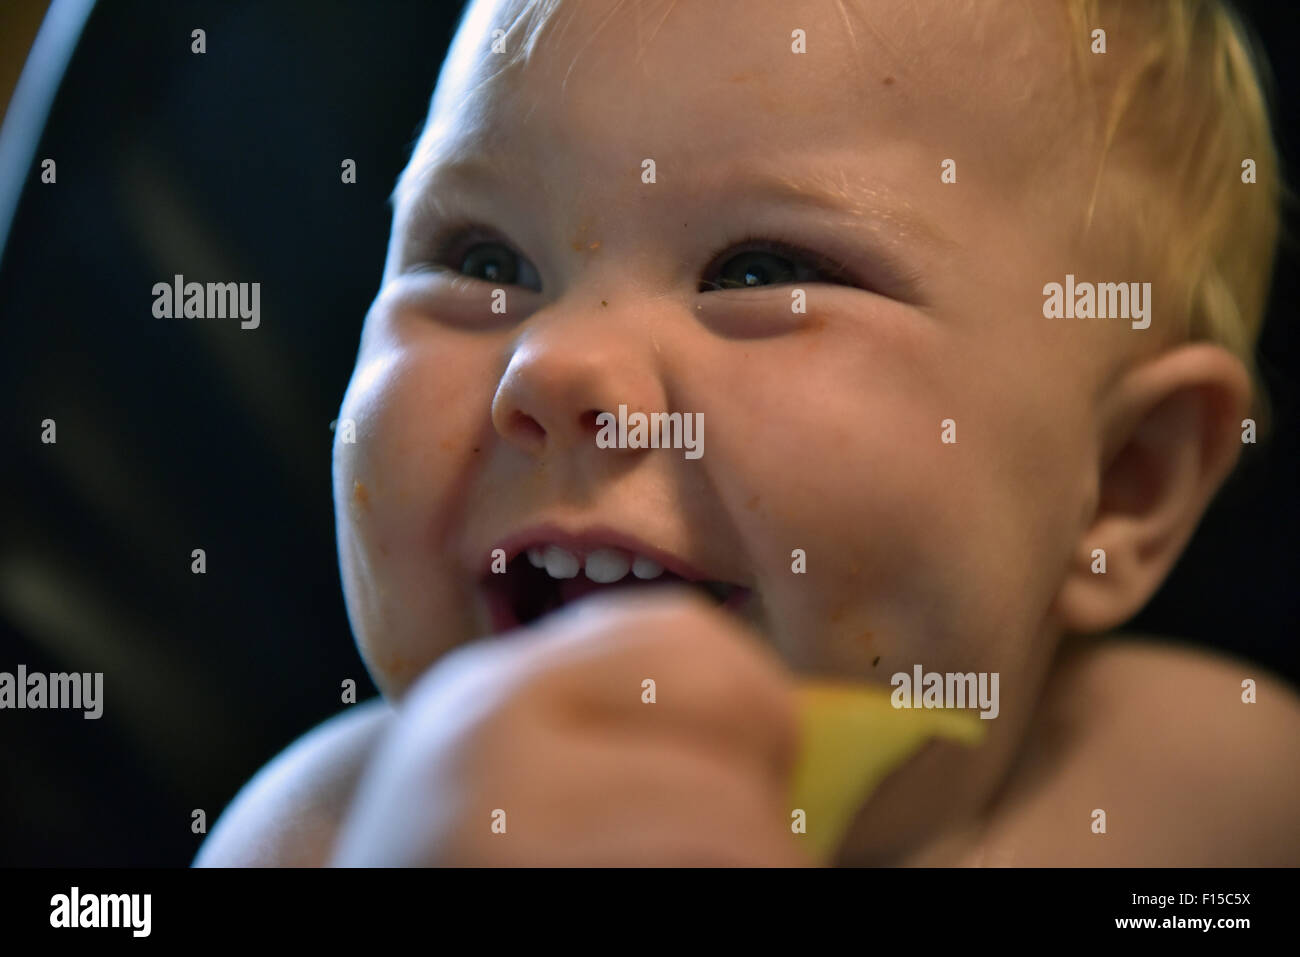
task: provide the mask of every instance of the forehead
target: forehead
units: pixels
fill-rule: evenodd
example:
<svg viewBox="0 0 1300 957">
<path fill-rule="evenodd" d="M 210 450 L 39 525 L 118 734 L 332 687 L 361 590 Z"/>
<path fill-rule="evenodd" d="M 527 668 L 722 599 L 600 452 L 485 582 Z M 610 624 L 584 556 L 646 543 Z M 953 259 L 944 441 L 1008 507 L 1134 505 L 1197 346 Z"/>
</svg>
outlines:
<svg viewBox="0 0 1300 957">
<path fill-rule="evenodd" d="M 1060 5 L 997 0 L 968 4 L 942 0 L 838 0 L 796 5 L 785 0 L 581 0 L 482 0 L 468 9 L 440 78 L 428 132 L 448 152 L 473 141 L 479 148 L 518 147 L 523 136 L 545 138 L 550 149 L 599 142 L 608 150 L 652 157 L 656 148 L 707 154 L 786 150 L 793 142 L 859 144 L 886 136 L 941 141 L 984 131 L 1004 120 L 1022 128 L 1028 89 L 1062 66 Z M 798 37 L 805 52 L 794 52 Z"/>
</svg>

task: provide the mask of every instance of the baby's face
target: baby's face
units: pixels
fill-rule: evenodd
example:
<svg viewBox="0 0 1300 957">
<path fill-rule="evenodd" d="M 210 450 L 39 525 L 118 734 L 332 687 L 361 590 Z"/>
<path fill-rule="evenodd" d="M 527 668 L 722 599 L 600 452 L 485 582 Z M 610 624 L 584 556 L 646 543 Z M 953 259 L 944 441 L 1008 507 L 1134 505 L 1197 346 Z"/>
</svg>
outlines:
<svg viewBox="0 0 1300 957">
<path fill-rule="evenodd" d="M 382 290 L 372 306 L 340 418 L 356 422 L 355 444 L 336 439 L 334 471 L 341 562 L 350 616 L 368 665 L 386 694 L 397 695 L 444 651 L 528 616 L 523 591 L 573 595 L 576 585 L 550 585 L 519 549 L 565 543 L 576 556 L 607 545 L 746 590 L 738 611 L 796 671 L 885 681 L 901 670 L 1000 672 L 1001 707 L 990 748 L 1021 728 L 1057 629 L 1051 608 L 1096 491 L 1095 401 L 1109 326 L 1044 320 L 1042 286 L 1082 267 L 1062 238 L 1074 227 L 1084 179 L 1059 157 L 1040 160 L 1057 71 L 1065 71 L 1064 14 L 1013 24 L 1017 4 L 966 23 L 943 1 L 883 0 L 802 8 L 777 0 L 689 4 L 565 3 L 527 62 L 492 80 L 519 43 L 514 31 L 494 55 L 491 29 L 511 27 L 520 2 L 479 3 L 454 44 L 410 193 L 399 203 Z M 597 447 L 596 412 L 639 411 L 702 414 L 704 451 Z M 512 559 L 506 576 L 491 574 L 493 548 Z M 807 53 L 792 53 L 793 31 L 804 30 Z M 947 159 L 955 160 L 955 184 L 940 180 Z M 494 289 L 504 290 L 505 312 L 493 312 Z"/>
</svg>

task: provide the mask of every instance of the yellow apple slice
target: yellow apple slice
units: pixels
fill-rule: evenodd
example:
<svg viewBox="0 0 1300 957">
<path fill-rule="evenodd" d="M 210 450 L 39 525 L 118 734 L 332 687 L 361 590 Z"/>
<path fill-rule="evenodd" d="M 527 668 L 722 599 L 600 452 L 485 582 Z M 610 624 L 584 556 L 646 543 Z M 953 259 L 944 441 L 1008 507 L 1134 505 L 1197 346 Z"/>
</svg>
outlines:
<svg viewBox="0 0 1300 957">
<path fill-rule="evenodd" d="M 883 779 L 921 748 L 931 738 L 941 738 L 973 746 L 983 739 L 984 727 L 976 712 L 950 709 L 894 708 L 889 687 L 821 680 L 803 680 L 797 688 L 801 717 L 802 749 L 792 783 L 793 807 L 806 813 L 807 835 L 796 835 L 809 841 L 818 860 L 831 861 L 854 817 Z"/>
</svg>

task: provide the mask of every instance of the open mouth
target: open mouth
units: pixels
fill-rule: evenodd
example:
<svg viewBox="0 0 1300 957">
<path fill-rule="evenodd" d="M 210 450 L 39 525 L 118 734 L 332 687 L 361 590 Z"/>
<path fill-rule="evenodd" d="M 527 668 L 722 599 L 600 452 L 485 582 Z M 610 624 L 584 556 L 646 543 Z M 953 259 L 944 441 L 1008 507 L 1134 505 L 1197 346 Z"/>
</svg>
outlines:
<svg viewBox="0 0 1300 957">
<path fill-rule="evenodd" d="M 593 593 L 619 589 L 650 589 L 672 583 L 684 584 L 696 588 L 717 606 L 737 611 L 750 594 L 748 589 L 731 583 L 685 577 L 668 570 L 652 559 L 618 548 L 602 547 L 580 552 L 553 545 L 536 545 L 520 552 L 507 564 L 505 573 L 487 574 L 482 582 L 494 634 L 526 625 L 551 612 Z"/>
</svg>

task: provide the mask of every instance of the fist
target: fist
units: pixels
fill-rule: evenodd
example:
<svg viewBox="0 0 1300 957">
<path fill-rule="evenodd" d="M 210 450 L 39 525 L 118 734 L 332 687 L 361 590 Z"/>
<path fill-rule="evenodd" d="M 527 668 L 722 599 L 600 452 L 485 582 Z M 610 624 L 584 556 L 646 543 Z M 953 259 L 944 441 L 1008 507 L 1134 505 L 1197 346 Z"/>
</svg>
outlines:
<svg viewBox="0 0 1300 957">
<path fill-rule="evenodd" d="M 800 740 L 791 676 L 772 652 L 732 618 L 685 590 L 657 589 L 657 593 L 616 593 L 591 597 L 519 631 L 466 645 L 448 654 L 413 686 L 364 777 L 341 829 L 333 863 L 340 865 L 805 865 L 812 862 L 790 831 L 789 787 Z"/>
</svg>

